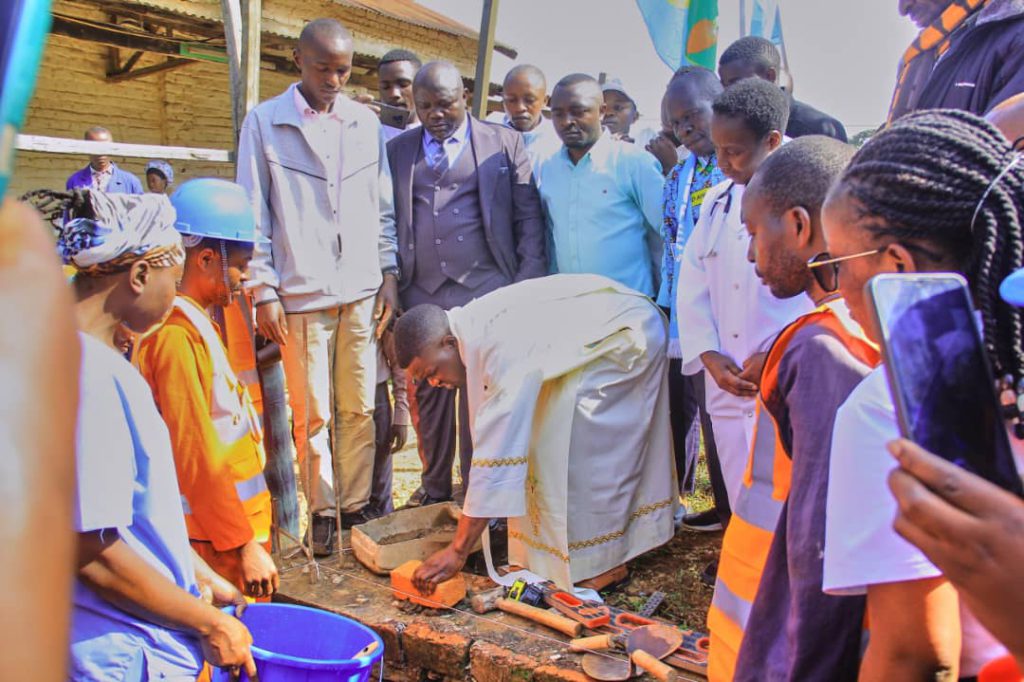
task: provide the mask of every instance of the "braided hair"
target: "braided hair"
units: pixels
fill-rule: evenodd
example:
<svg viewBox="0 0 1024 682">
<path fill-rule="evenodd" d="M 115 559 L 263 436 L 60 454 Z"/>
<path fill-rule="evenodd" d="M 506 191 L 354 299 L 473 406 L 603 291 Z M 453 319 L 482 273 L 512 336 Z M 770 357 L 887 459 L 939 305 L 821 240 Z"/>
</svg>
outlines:
<svg viewBox="0 0 1024 682">
<path fill-rule="evenodd" d="M 1001 301 L 998 290 L 1001 281 L 1024 264 L 1024 162 L 1006 170 L 1014 160 L 1014 148 L 993 125 L 972 114 L 951 109 L 915 112 L 896 121 L 892 126 L 871 138 L 852 160 L 833 191 L 847 193 L 859 210 L 861 224 L 877 237 L 898 241 L 913 251 L 929 245 L 941 251 L 942 257 L 954 260 L 968 280 L 983 321 L 985 347 L 997 377 L 1008 379 L 1019 400 L 1024 393 L 1024 348 L 1022 342 L 1024 311 Z"/>
</svg>

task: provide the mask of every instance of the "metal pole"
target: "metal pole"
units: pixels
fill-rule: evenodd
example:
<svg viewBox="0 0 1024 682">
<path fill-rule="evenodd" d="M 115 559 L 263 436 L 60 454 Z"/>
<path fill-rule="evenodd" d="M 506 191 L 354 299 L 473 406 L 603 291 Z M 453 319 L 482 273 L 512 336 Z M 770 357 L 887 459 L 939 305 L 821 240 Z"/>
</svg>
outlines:
<svg viewBox="0 0 1024 682">
<path fill-rule="evenodd" d="M 472 112 L 476 118 L 482 120 L 486 117 L 489 92 L 491 64 L 494 48 L 496 24 L 499 4 L 499 0 L 484 0 L 479 39 Z"/>
<path fill-rule="evenodd" d="M 739 34 L 741 38 L 746 37 L 747 33 L 746 6 L 746 0 L 739 0 L 739 13 L 740 29 Z"/>
</svg>

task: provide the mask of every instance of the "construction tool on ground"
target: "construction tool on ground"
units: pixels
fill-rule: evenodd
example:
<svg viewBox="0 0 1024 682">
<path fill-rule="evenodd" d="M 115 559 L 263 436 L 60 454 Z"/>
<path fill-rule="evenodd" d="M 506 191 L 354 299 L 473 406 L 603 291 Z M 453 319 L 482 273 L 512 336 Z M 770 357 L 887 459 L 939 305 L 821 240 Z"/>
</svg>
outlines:
<svg viewBox="0 0 1024 682">
<path fill-rule="evenodd" d="M 678 674 L 675 669 L 661 662 L 681 645 L 683 639 L 682 632 L 668 625 L 657 624 L 634 629 L 627 635 L 620 634 L 591 637 L 573 641 L 570 647 L 588 649 L 593 652 L 605 645 L 625 650 L 630 656 L 628 661 L 614 657 L 589 652 L 581 663 L 585 673 L 597 680 L 617 680 L 628 679 L 638 669 L 648 672 L 663 682 L 675 680 Z M 628 677 L 621 677 L 629 672 Z"/>
<path fill-rule="evenodd" d="M 544 590 L 545 602 L 567 617 L 582 624 L 587 631 L 594 634 L 626 635 L 637 628 L 649 625 L 659 624 L 674 627 L 671 623 L 643 616 L 603 603 L 579 598 L 572 594 L 560 589 L 551 582 L 539 584 Z M 680 630 L 683 636 L 682 645 L 664 660 L 669 664 L 680 669 L 706 675 L 707 667 L 708 637 L 702 633 L 689 630 Z"/>
<path fill-rule="evenodd" d="M 659 591 L 655 591 L 647 600 L 642 608 L 638 611 L 638 615 L 649 618 L 652 617 L 657 610 L 662 604 L 667 596 L 665 592 Z"/>
<path fill-rule="evenodd" d="M 634 667 L 631 660 L 611 656 L 604 654 L 587 653 L 582 659 L 581 666 L 585 674 L 592 679 L 604 682 L 621 682 L 631 679 L 634 675 Z"/>
<path fill-rule="evenodd" d="M 517 601 L 505 599 L 505 589 L 499 587 L 492 590 L 474 595 L 470 601 L 471 607 L 476 613 L 483 614 L 497 609 L 509 613 L 522 617 L 557 631 L 570 637 L 579 637 L 583 630 L 583 625 L 578 622 L 557 614 Z"/>
<path fill-rule="evenodd" d="M 597 635 L 575 639 L 570 642 L 570 649 L 575 652 L 612 650 L 616 649 L 629 653 L 636 649 L 642 649 L 662 659 L 675 651 L 684 641 L 683 631 L 669 625 L 660 623 L 637 628 L 624 633 Z"/>
</svg>

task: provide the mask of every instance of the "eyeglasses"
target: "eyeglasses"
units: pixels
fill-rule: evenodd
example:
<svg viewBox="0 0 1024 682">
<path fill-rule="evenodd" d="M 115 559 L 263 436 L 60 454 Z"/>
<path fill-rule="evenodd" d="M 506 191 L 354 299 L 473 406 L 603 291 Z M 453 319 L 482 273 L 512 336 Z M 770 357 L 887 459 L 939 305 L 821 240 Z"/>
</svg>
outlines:
<svg viewBox="0 0 1024 682">
<path fill-rule="evenodd" d="M 827 293 L 833 293 L 839 289 L 839 267 L 841 263 L 869 256 L 881 254 L 890 248 L 886 245 L 878 248 L 846 256 L 833 258 L 828 252 L 822 252 L 811 258 L 806 265 L 811 272 L 819 286 Z"/>
</svg>

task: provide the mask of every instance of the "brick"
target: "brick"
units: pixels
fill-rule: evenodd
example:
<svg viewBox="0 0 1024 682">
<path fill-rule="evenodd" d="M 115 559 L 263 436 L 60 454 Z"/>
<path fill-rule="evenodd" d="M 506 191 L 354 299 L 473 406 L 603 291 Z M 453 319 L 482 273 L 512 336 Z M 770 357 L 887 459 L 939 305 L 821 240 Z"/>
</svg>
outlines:
<svg viewBox="0 0 1024 682">
<path fill-rule="evenodd" d="M 372 627 L 382 639 L 384 643 L 385 651 L 385 661 L 391 663 L 402 665 L 405 659 L 402 638 L 402 632 L 404 629 L 404 624 L 392 622 L 386 622 L 384 623 L 376 624 Z"/>
<path fill-rule="evenodd" d="M 486 642 L 477 640 L 470 649 L 470 672 L 475 682 L 525 682 L 533 680 L 533 670 L 538 666 L 535 661 L 527 657 L 516 654 L 508 649 Z"/>
<path fill-rule="evenodd" d="M 533 678 L 534 682 L 591 682 L 591 679 L 580 670 L 568 668 L 564 668 L 553 665 L 545 665 L 535 669 Z"/>
<path fill-rule="evenodd" d="M 403 564 L 391 572 L 391 585 L 395 589 L 394 598 L 401 600 L 407 600 L 431 608 L 438 608 L 438 603 L 451 608 L 464 599 L 466 595 L 466 582 L 462 575 L 458 574 L 454 577 L 437 585 L 434 592 L 429 595 L 423 595 L 413 584 L 412 578 L 415 571 L 423 563 L 418 560 L 413 560 Z"/>
<path fill-rule="evenodd" d="M 459 634 L 442 632 L 435 629 L 427 623 L 411 623 L 402 634 L 402 641 L 408 667 L 414 666 L 459 680 L 465 679 L 466 669 L 472 640 Z"/>
</svg>

